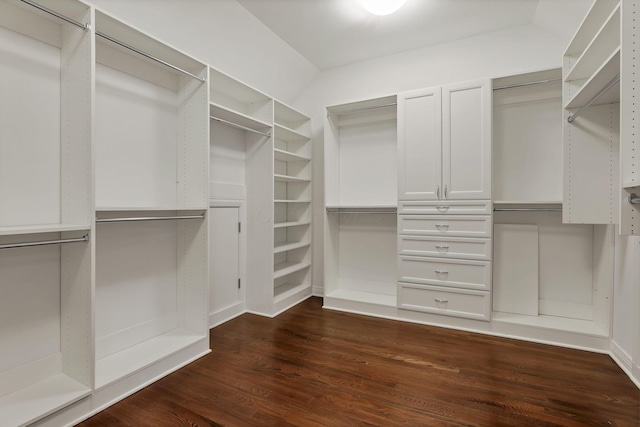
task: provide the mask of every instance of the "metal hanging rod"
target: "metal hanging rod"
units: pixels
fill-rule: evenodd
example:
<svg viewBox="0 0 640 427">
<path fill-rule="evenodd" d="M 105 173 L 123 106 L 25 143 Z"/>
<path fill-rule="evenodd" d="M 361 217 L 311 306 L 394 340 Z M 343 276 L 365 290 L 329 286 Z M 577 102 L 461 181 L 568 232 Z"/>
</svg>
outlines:
<svg viewBox="0 0 640 427">
<path fill-rule="evenodd" d="M 397 208 L 389 208 L 385 211 L 384 208 L 370 208 L 372 210 L 367 210 L 368 208 L 346 208 L 350 210 L 341 210 L 345 208 L 326 208 L 327 213 L 348 214 L 397 214 Z"/>
<path fill-rule="evenodd" d="M 497 211 L 503 211 L 524 212 L 562 212 L 562 208 L 495 208 L 492 210 Z"/>
<path fill-rule="evenodd" d="M 524 87 L 534 85 L 549 83 L 563 80 L 560 78 L 552 78 L 554 79 L 549 79 L 531 82 L 510 85 L 497 87 L 493 88 L 494 91 L 508 89 L 520 87 Z"/>
<path fill-rule="evenodd" d="M 214 116 L 210 116 L 210 118 L 214 120 L 222 123 L 229 126 L 237 128 L 243 130 L 248 131 L 265 136 L 265 137 L 270 138 L 271 134 L 267 132 L 264 132 L 253 129 L 236 123 L 219 118 Z"/>
<path fill-rule="evenodd" d="M 61 239 L 44 241 L 26 242 L 22 243 L 6 244 L 0 245 L 0 249 L 6 249 L 28 247 L 41 246 L 59 244 L 79 242 L 84 242 L 88 241 L 88 235 L 84 235 L 83 237 L 77 238 Z"/>
<path fill-rule="evenodd" d="M 339 116 L 352 114 L 357 113 L 374 110 L 387 108 L 397 106 L 396 102 L 392 103 L 391 103 L 378 106 L 368 107 L 343 111 L 338 112 L 334 113 L 335 115 Z"/>
<path fill-rule="evenodd" d="M 203 219 L 205 216 L 205 212 L 201 213 L 203 214 L 197 215 L 168 216 L 137 217 L 128 217 L 106 218 L 96 218 L 96 223 L 111 223 L 122 222 L 145 221 L 174 220 L 199 219 Z"/>
<path fill-rule="evenodd" d="M 620 74 L 615 77 L 606 85 L 599 91 L 582 107 L 572 115 L 567 118 L 567 122 L 571 123 L 585 110 L 588 108 L 598 99 L 613 87 L 620 81 Z"/>
<path fill-rule="evenodd" d="M 639 204 L 640 204 L 640 197 L 639 197 L 634 193 L 632 193 L 629 197 L 628 199 L 629 203 L 634 205 Z"/>
<path fill-rule="evenodd" d="M 66 22 L 76 26 L 84 30 L 88 30 L 92 27 L 87 23 L 82 23 L 74 20 L 56 12 L 39 4 L 33 2 L 29 0 L 20 0 L 24 3 L 56 17 Z"/>
<path fill-rule="evenodd" d="M 158 58 L 125 43 L 113 38 L 112 37 L 98 31 L 96 31 L 96 35 L 112 42 L 118 45 L 130 50 L 147 58 L 162 64 L 170 68 L 187 75 L 201 82 L 206 82 L 206 79 L 176 66 Z"/>
</svg>

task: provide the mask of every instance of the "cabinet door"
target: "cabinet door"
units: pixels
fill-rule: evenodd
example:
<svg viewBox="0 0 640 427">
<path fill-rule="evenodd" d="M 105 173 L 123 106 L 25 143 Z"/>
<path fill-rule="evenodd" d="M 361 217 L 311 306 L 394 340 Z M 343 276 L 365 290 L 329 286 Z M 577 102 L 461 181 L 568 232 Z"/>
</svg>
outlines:
<svg viewBox="0 0 640 427">
<path fill-rule="evenodd" d="M 238 231 L 239 211 L 238 207 L 216 207 L 209 209 L 210 257 L 210 294 L 209 310 L 212 315 L 241 301 L 241 296 L 238 284 L 239 276 L 239 235 Z"/>
<path fill-rule="evenodd" d="M 443 184 L 443 197 L 447 199 L 491 199 L 491 148 L 492 100 L 491 85 L 489 80 L 477 82 L 444 86 L 443 91 L 442 117 L 443 121 L 443 164 L 442 168 Z"/>
<path fill-rule="evenodd" d="M 442 197 L 443 191 L 441 180 L 441 149 L 442 128 L 441 117 L 441 87 L 435 87 L 416 91 L 409 92 L 398 96 L 398 150 L 399 160 L 398 169 L 399 173 L 398 196 L 399 200 L 436 200 Z"/>
</svg>

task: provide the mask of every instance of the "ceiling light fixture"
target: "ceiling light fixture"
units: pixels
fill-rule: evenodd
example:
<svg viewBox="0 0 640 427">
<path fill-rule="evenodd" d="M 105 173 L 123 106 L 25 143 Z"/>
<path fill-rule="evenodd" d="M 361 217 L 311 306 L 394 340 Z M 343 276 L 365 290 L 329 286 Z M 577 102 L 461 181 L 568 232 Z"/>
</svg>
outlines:
<svg viewBox="0 0 640 427">
<path fill-rule="evenodd" d="M 369 13 L 374 14 L 380 16 L 388 15 L 395 12 L 401 8 L 405 4 L 406 0 L 359 0 L 361 4 Z"/>
</svg>

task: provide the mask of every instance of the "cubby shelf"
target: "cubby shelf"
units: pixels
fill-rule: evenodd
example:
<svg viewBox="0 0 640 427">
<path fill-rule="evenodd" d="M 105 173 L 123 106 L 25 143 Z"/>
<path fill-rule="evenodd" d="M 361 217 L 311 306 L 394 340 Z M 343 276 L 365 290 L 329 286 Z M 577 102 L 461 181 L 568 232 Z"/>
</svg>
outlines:
<svg viewBox="0 0 640 427">
<path fill-rule="evenodd" d="M 618 47 L 606 60 L 584 83 L 575 93 L 565 106 L 566 109 L 578 108 L 583 106 L 620 73 L 620 48 Z M 595 104 L 605 104 L 619 102 L 620 98 L 620 92 L 619 88 L 613 88 L 597 100 Z"/>
<path fill-rule="evenodd" d="M 285 141 L 307 141 L 311 138 L 306 135 L 294 130 L 276 123 L 274 127 L 276 133 L 276 137 Z"/>
<path fill-rule="evenodd" d="M 292 176 L 278 174 L 274 174 L 274 179 L 275 181 L 286 182 L 311 182 L 311 180 L 306 178 L 300 178 Z"/>
<path fill-rule="evenodd" d="M 310 200 L 274 200 L 274 203 L 309 203 L 312 201 Z"/>
<path fill-rule="evenodd" d="M 286 262 L 279 264 L 274 265 L 274 279 L 280 278 L 307 268 L 311 266 L 311 262 Z"/>
<path fill-rule="evenodd" d="M 310 225 L 312 221 L 298 221 L 296 222 L 290 222 L 276 223 L 274 224 L 274 228 L 278 228 L 293 227 Z"/>
<path fill-rule="evenodd" d="M 267 132 L 271 129 L 271 125 L 263 121 L 258 120 L 245 114 L 211 102 L 210 107 L 210 116 L 220 119 L 261 132 Z"/>
<path fill-rule="evenodd" d="M 276 243 L 274 249 L 274 253 L 281 253 L 300 248 L 308 247 L 312 244 L 308 241 L 304 241 L 302 242 L 286 242 Z"/>
<path fill-rule="evenodd" d="M 309 157 L 300 155 L 295 153 L 279 149 L 274 149 L 275 159 L 281 161 L 308 161 L 312 160 Z"/>
</svg>

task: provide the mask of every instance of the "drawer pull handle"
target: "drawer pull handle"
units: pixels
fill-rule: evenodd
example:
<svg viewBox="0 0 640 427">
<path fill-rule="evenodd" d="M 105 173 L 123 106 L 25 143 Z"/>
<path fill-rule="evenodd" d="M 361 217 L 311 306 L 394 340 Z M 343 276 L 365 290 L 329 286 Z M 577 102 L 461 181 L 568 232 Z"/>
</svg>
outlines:
<svg viewBox="0 0 640 427">
<path fill-rule="evenodd" d="M 436 206 L 436 209 L 440 211 L 445 211 L 449 209 L 449 206 Z"/>
<path fill-rule="evenodd" d="M 440 228 L 447 229 L 448 229 L 449 225 L 447 224 L 437 224 L 435 225 L 437 229 L 442 229 Z"/>
<path fill-rule="evenodd" d="M 441 250 L 448 251 L 449 247 L 450 246 L 435 246 L 436 249 L 440 251 Z"/>
<path fill-rule="evenodd" d="M 435 273 L 439 275 L 444 275 L 448 274 L 448 271 L 445 271 L 435 270 Z"/>
<path fill-rule="evenodd" d="M 434 299 L 436 303 L 444 304 L 448 303 L 448 300 L 440 299 L 436 298 Z"/>
</svg>

